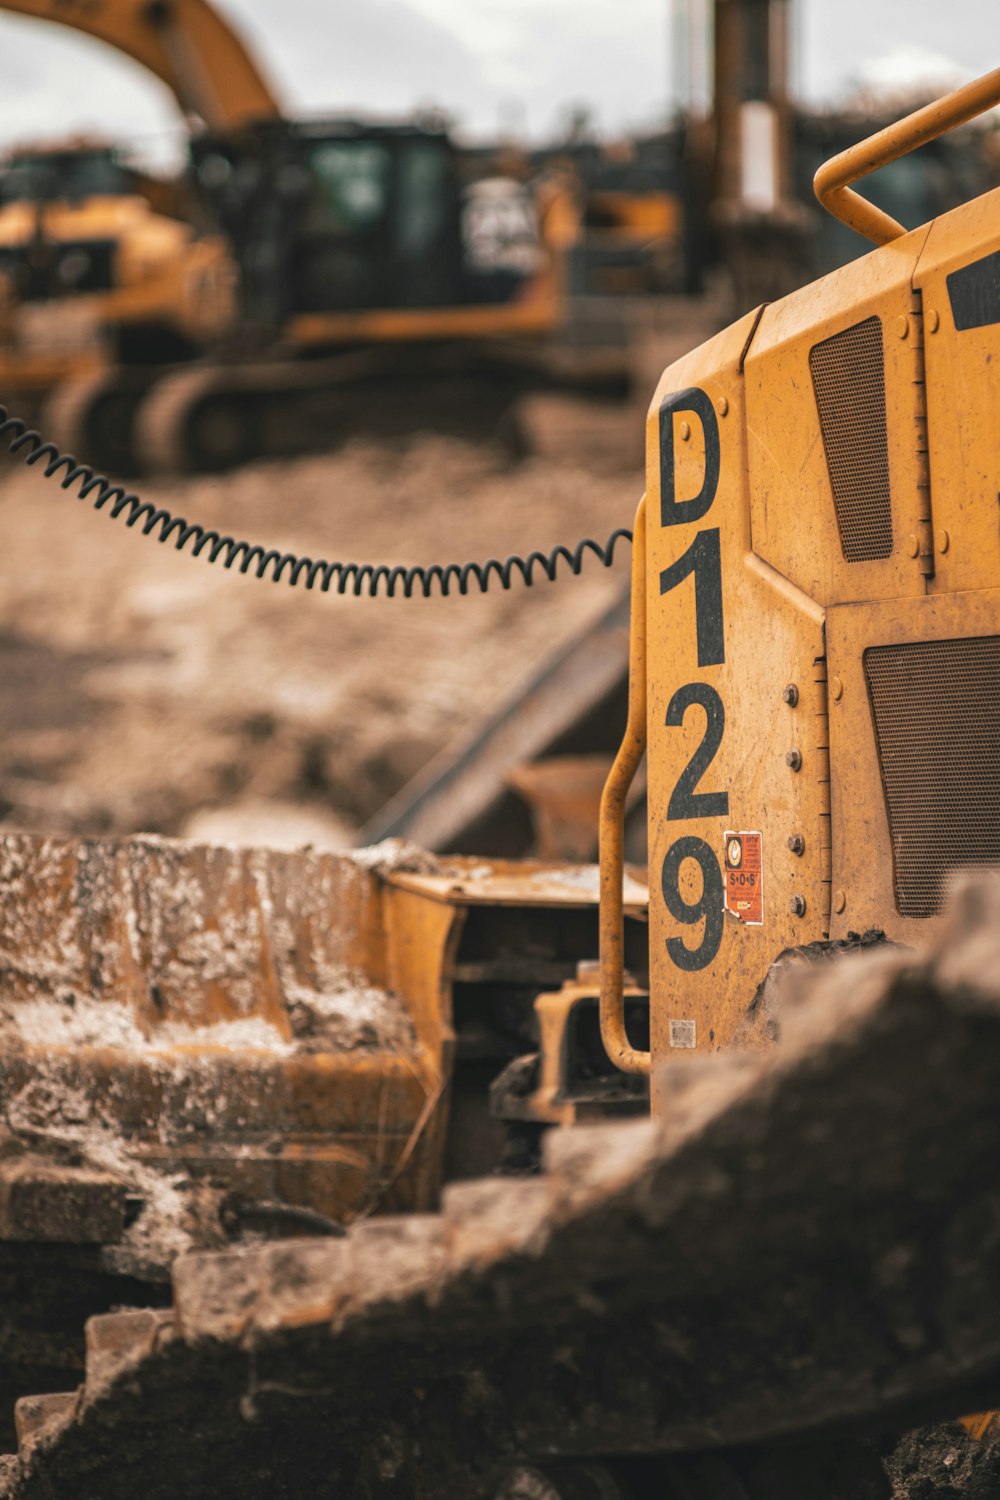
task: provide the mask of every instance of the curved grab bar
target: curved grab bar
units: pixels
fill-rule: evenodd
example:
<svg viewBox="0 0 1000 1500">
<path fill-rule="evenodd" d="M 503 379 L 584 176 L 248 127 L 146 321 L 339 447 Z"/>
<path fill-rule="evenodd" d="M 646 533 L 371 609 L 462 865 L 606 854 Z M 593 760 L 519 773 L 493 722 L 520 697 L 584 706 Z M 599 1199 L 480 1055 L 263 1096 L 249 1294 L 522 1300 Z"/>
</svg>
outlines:
<svg viewBox="0 0 1000 1500">
<path fill-rule="evenodd" d="M 905 228 L 885 212 L 851 190 L 851 184 L 971 119 L 1000 103 L 1000 72 L 998 68 L 904 118 L 827 161 L 814 176 L 814 187 L 818 200 L 834 217 L 878 245 L 884 245 L 906 233 Z"/>
<path fill-rule="evenodd" d="M 631 598 L 628 713 L 625 734 L 602 793 L 599 826 L 600 900 L 599 914 L 600 1000 L 599 1006 L 601 1038 L 610 1061 L 623 1073 L 650 1074 L 652 1054 L 632 1048 L 624 1024 L 624 813 L 627 793 L 646 749 L 646 634 L 645 561 L 646 501 L 644 496 L 637 509 L 633 537 Z"/>
</svg>

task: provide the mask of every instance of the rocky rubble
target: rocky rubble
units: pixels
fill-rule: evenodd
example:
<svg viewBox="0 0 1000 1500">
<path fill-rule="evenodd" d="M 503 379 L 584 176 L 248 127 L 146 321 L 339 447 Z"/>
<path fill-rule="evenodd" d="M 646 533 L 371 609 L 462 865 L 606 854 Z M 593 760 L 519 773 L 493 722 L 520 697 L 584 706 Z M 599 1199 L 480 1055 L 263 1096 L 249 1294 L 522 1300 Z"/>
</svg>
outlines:
<svg viewBox="0 0 1000 1500">
<path fill-rule="evenodd" d="M 149 1500 L 182 1492 L 232 1497 L 325 1494 L 443 1499 L 492 1493 L 505 1466 L 605 1454 L 731 1449 L 731 1494 L 766 1500 L 801 1498 L 806 1474 L 811 1500 L 880 1500 L 950 1500 L 945 1476 L 959 1464 L 986 1474 L 991 1454 L 973 1455 L 951 1430 L 950 1448 L 915 1474 L 906 1447 L 896 1449 L 891 1482 L 870 1441 L 845 1458 L 856 1424 L 901 1429 L 919 1413 L 983 1410 L 1000 1396 L 1000 1200 L 993 1170 L 1000 1141 L 1000 880 L 987 878 L 959 891 L 949 928 L 931 953 L 863 952 L 815 969 L 773 1048 L 672 1069 L 673 1103 L 664 1121 L 581 1127 L 550 1136 L 541 1179 L 460 1184 L 446 1191 L 442 1214 L 359 1226 L 340 1242 L 299 1242 L 184 1257 L 175 1264 L 173 1318 L 93 1334 L 84 1386 L 64 1399 L 20 1408 L 21 1459 L 8 1467 L 6 1494 L 25 1500 L 79 1492 L 103 1500 L 131 1495 L 139 1473 Z M 98 1352 L 110 1342 L 117 1352 L 110 1370 Z"/>
</svg>

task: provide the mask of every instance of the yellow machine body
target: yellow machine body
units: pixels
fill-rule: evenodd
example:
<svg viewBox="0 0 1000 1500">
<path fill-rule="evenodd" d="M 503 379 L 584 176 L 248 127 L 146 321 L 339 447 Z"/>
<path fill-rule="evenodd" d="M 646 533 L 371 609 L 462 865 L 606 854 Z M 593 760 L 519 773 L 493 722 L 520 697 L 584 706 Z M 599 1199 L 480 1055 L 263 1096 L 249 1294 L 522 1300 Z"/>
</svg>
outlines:
<svg viewBox="0 0 1000 1500">
<path fill-rule="evenodd" d="M 0 254 L 8 263 L 24 258 L 40 235 L 49 254 L 86 253 L 91 245 L 99 252 L 112 245 L 111 284 L 99 290 L 84 290 L 33 299 L 22 295 L 15 275 L 0 275 L 0 383 L 5 391 L 46 390 L 59 379 L 101 366 L 115 354 L 110 338 L 130 325 L 163 329 L 196 346 L 206 344 L 228 329 L 235 317 L 236 275 L 229 252 L 220 236 L 197 236 L 189 223 L 155 211 L 144 196 L 92 196 L 82 201 L 12 202 L 0 208 Z"/>
<path fill-rule="evenodd" d="M 665 371 L 648 414 L 643 605 L 634 604 L 633 649 L 643 645 L 649 777 L 651 1063 L 688 1051 L 702 1052 L 767 1037 L 767 1017 L 752 1002 L 774 959 L 787 948 L 880 928 L 890 940 L 913 944 L 931 937 L 952 870 L 1000 863 L 1000 718 L 995 691 L 1000 661 L 1000 542 L 996 445 L 1000 395 L 1000 192 L 993 192 L 883 246 L 817 283 L 749 315 Z"/>
<path fill-rule="evenodd" d="M 221 235 L 199 236 L 187 222 L 155 211 L 141 194 L 106 197 L 96 194 L 72 203 L 56 199 L 45 204 L 39 224 L 39 204 L 11 203 L 0 209 L 0 252 L 17 250 L 42 230 L 51 247 L 99 242 L 114 243 L 113 284 L 92 295 L 54 295 L 25 304 L 13 278 L 0 276 L 0 386 L 8 395 L 39 396 L 69 378 L 102 369 L 115 360 L 114 336 L 135 325 L 158 328 L 194 347 L 205 346 L 231 330 L 236 316 L 236 268 Z M 3 0 L 0 10 L 52 22 L 89 35 L 140 63 L 168 86 L 186 118 L 214 128 L 233 128 L 246 122 L 279 117 L 279 104 L 261 71 L 229 24 L 204 0 L 182 0 L 167 7 L 150 6 L 142 0 L 109 0 L 99 5 L 58 0 Z"/>
</svg>

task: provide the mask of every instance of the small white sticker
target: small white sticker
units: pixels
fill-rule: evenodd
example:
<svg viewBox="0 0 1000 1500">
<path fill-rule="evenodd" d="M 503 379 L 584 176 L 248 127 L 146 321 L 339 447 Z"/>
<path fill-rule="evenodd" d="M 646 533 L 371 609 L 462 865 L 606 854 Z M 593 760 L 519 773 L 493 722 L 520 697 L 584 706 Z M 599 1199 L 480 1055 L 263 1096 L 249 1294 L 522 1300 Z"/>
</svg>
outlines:
<svg viewBox="0 0 1000 1500">
<path fill-rule="evenodd" d="M 669 1041 L 671 1048 L 695 1049 L 696 1045 L 696 1023 L 692 1020 L 673 1020 L 669 1021 Z"/>
</svg>

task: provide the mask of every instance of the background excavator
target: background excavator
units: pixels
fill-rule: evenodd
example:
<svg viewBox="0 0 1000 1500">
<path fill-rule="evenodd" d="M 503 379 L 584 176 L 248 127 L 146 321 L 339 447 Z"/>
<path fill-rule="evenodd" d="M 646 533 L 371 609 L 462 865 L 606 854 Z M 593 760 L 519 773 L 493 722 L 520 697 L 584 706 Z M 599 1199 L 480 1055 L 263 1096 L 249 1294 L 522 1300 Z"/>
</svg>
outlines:
<svg viewBox="0 0 1000 1500">
<path fill-rule="evenodd" d="M 135 397 L 158 365 L 191 358 L 232 331 L 237 315 L 237 286 L 231 253 L 187 183 L 165 183 L 133 169 L 111 146 L 85 140 L 13 152 L 0 173 L 0 283 L 4 305 L 0 384 L 7 395 L 45 412 L 58 430 L 114 467 L 129 460 L 128 428 Z M 219 128 L 277 115 L 279 109 L 264 78 L 228 26 L 207 5 L 182 5 L 180 17 L 170 6 L 21 4 L 15 2 L 4 9 L 66 25 L 94 36 L 145 66 L 169 87 L 190 126 Z"/>
<path fill-rule="evenodd" d="M 236 312 L 235 271 L 221 235 L 196 232 L 188 211 L 193 207 L 174 186 L 141 174 L 107 144 L 83 140 L 13 151 L 0 168 L 0 386 L 31 410 L 42 410 L 60 431 L 77 435 L 112 468 L 129 462 L 128 426 L 131 385 L 142 385 L 141 371 L 191 359 L 232 328 Z M 109 366 L 136 371 L 132 384 L 108 379 Z"/>
<path fill-rule="evenodd" d="M 722 324 L 725 306 L 777 295 L 844 257 L 844 240 L 818 231 L 798 180 L 831 133 L 794 114 L 788 96 L 788 6 L 714 0 L 715 105 L 710 117 L 691 116 L 661 141 L 617 155 L 574 146 L 509 165 L 512 153 L 463 151 L 432 121 L 392 126 L 345 120 L 298 122 L 285 118 L 273 89 L 230 25 L 202 0 L 151 5 L 126 0 L 94 6 L 15 0 L 5 9 L 83 30 L 140 62 L 170 87 L 190 128 L 190 171 L 172 190 L 121 170 L 112 153 L 81 144 L 75 174 L 66 151 L 36 152 L 36 171 L 26 173 L 23 155 L 9 164 L 9 207 L 0 207 L 1 390 L 72 452 L 111 470 L 221 468 L 252 456 L 323 445 L 361 427 L 389 433 L 442 423 L 480 434 L 503 432 L 519 446 L 540 440 L 530 409 L 516 397 L 546 387 L 619 397 L 662 362 L 662 349 Z M 702 297 L 706 266 L 723 265 L 729 297 Z M 103 191 L 80 198 L 85 163 L 104 160 Z M 569 441 L 586 422 L 569 418 Z"/>
<path fill-rule="evenodd" d="M 356 424 L 358 393 L 371 380 L 379 394 L 363 396 L 369 417 L 394 407 L 390 373 L 406 382 L 417 370 L 436 388 L 435 407 L 462 405 L 471 381 L 492 425 L 504 414 L 517 387 L 552 380 L 620 389 L 628 378 L 620 353 L 553 347 L 552 338 L 566 323 L 561 257 L 578 230 L 571 197 L 553 188 L 539 201 L 511 178 L 478 180 L 445 131 L 433 125 L 373 125 L 351 120 L 297 122 L 283 117 L 275 95 L 229 25 L 202 0 L 128 1 L 71 7 L 48 0 L 12 0 L 6 9 L 87 31 L 143 64 L 170 87 L 191 128 L 191 171 L 185 194 L 188 221 L 163 221 L 144 212 L 141 197 L 130 194 L 131 219 L 99 192 L 70 201 L 67 171 L 34 197 L 32 209 L 0 214 L 0 245 L 7 243 L 7 326 L 14 331 L 0 367 L 0 386 L 15 399 L 56 385 L 44 421 L 64 444 L 108 468 L 146 463 L 185 468 L 222 466 L 259 452 L 292 450 L 334 426 Z M 50 281 L 48 320 L 27 314 L 25 281 L 13 273 L 25 257 L 57 259 L 84 240 L 104 256 L 104 286 Z M 78 327 L 83 348 L 54 361 L 43 334 L 48 326 Z M 163 369 L 164 350 L 177 362 L 210 353 L 187 369 Z M 8 172 L 14 186 L 22 173 L 16 160 Z"/>
<path fill-rule="evenodd" d="M 343 856 L 203 848 L 157 839 L 75 841 L 17 833 L 1 839 L 0 1262 L 14 1292 L 4 1307 L 8 1378 L 38 1382 L 16 1407 L 18 1449 L 0 1473 L 10 1497 L 197 1495 L 516 1500 L 889 1500 L 912 1422 L 977 1411 L 1000 1394 L 1000 1203 L 993 1168 L 1000 1143 L 1000 816 L 996 679 L 1000 655 L 996 427 L 1000 357 L 1000 190 L 908 231 L 851 184 L 1000 102 L 1000 69 L 832 158 L 816 178 L 822 203 L 877 247 L 862 259 L 745 316 L 664 370 L 647 412 L 645 489 L 633 530 L 629 704 L 624 737 L 602 797 L 600 868 L 430 856 L 399 843 Z M 368 594 L 459 592 L 455 571 L 360 568 L 282 553 L 210 532 L 83 473 L 86 498 L 148 538 L 263 581 Z M 647 753 L 649 888 L 622 864 L 627 793 Z M 11 451 L 70 485 L 67 463 L 13 418 L 0 426 Z M 986 1413 L 949 1432 L 944 1473 L 967 1472 L 992 1424 Z M 461 593 L 543 571 L 538 559 L 466 570 Z M 64 1328 L 72 1308 L 90 1312 L 85 1353 Z"/>
</svg>

